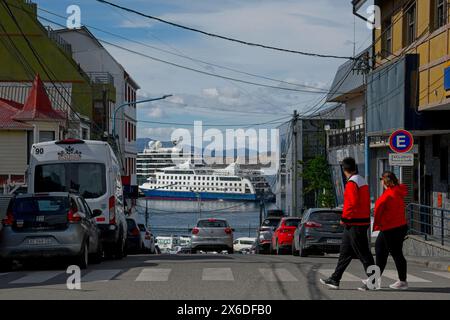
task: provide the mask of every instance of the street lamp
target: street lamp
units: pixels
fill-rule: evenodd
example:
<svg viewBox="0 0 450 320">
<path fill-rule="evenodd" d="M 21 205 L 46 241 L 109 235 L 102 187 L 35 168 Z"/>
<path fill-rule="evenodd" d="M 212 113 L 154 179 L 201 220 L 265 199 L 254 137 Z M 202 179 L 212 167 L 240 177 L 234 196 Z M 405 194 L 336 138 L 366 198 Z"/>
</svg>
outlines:
<svg viewBox="0 0 450 320">
<path fill-rule="evenodd" d="M 116 139 L 115 126 L 116 128 L 116 116 L 118 111 L 127 106 L 136 104 L 140 104 L 142 103 L 155 101 L 159 100 L 163 100 L 167 98 L 172 96 L 171 94 L 169 95 L 165 95 L 161 97 L 157 98 L 148 99 L 130 102 L 125 103 L 121 105 L 114 111 L 113 118 L 113 128 L 112 132 L 114 140 Z"/>
</svg>

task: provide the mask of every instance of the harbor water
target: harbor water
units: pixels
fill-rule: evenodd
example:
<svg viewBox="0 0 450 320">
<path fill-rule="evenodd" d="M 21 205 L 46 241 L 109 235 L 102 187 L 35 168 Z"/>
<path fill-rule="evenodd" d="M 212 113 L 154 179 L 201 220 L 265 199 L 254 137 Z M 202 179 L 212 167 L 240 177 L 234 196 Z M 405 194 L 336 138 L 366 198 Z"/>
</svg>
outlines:
<svg viewBox="0 0 450 320">
<path fill-rule="evenodd" d="M 141 221 L 145 221 L 147 211 L 147 221 L 150 228 L 155 235 L 190 235 L 189 229 L 194 227 L 199 218 L 223 218 L 227 220 L 231 227 L 235 229 L 234 237 L 255 237 L 259 226 L 260 212 L 260 206 L 259 202 L 209 201 L 185 201 L 153 200 L 139 199 L 137 206 Z M 275 208 L 274 204 L 266 202 L 265 207 L 266 211 Z"/>
</svg>

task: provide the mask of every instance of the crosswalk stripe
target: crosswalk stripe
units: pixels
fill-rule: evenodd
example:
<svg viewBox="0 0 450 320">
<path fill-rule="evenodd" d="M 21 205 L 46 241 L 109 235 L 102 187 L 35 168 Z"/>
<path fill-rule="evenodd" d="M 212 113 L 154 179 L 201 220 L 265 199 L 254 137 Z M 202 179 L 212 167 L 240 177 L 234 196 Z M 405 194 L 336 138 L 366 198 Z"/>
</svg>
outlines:
<svg viewBox="0 0 450 320">
<path fill-rule="evenodd" d="M 203 268 L 202 280 L 209 281 L 234 281 L 234 277 L 231 268 Z"/>
<path fill-rule="evenodd" d="M 11 282 L 9 283 L 14 284 L 33 284 L 42 283 L 64 273 L 65 272 L 57 271 L 39 271 L 41 272 L 37 272 L 31 273 L 23 277 L 18 279 Z"/>
<path fill-rule="evenodd" d="M 260 268 L 259 271 L 265 280 L 269 282 L 274 282 L 278 281 L 283 282 L 295 282 L 299 280 L 286 269 L 284 268 L 268 269 L 270 268 Z"/>
<path fill-rule="evenodd" d="M 104 282 L 108 281 L 112 279 L 123 270 L 119 269 L 110 269 L 108 270 L 95 270 L 88 273 L 82 277 L 82 282 Z"/>
<path fill-rule="evenodd" d="M 172 269 L 166 269 L 150 268 L 146 268 L 141 271 L 141 272 L 135 281 L 157 281 L 159 282 L 168 281 L 169 277 L 170 274 Z"/>
<path fill-rule="evenodd" d="M 354 276 L 353 274 L 346 272 L 344 272 L 344 273 L 341 280 L 342 281 L 346 282 L 361 281 L 362 278 L 360 277 Z M 320 269 L 317 271 L 326 277 L 330 277 L 334 272 L 334 270 L 332 269 Z"/>
<path fill-rule="evenodd" d="M 0 276 L 8 275 L 10 273 L 0 273 Z"/>
<path fill-rule="evenodd" d="M 385 270 L 382 276 L 393 280 L 398 280 L 398 275 L 397 270 Z M 409 274 L 407 274 L 407 281 L 410 282 L 414 282 L 421 283 L 432 282 L 430 281 L 425 279 Z"/>
<path fill-rule="evenodd" d="M 440 277 L 444 277 L 445 278 L 450 279 L 450 272 L 447 272 L 443 271 L 445 272 L 433 271 L 424 271 L 424 272 L 435 275 Z"/>
</svg>

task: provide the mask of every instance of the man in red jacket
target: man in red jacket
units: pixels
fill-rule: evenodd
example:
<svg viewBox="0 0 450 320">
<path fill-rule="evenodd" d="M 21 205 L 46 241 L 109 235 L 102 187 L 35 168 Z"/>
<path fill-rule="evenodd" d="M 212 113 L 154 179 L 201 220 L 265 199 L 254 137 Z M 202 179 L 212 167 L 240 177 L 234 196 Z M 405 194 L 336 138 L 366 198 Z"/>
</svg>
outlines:
<svg viewBox="0 0 450 320">
<path fill-rule="evenodd" d="M 340 281 L 344 272 L 354 257 L 357 257 L 362 263 L 366 273 L 369 266 L 376 265 L 370 250 L 368 239 L 368 229 L 370 226 L 370 197 L 369 188 L 363 177 L 358 174 L 356 163 L 353 158 L 345 158 L 342 163 L 343 170 L 347 180 L 347 182 L 344 193 L 344 204 L 341 222 L 344 226 L 344 231 L 340 251 L 339 259 L 334 273 L 327 279 L 320 279 L 321 283 L 333 289 L 339 289 Z M 362 287 L 366 290 L 367 286 Z"/>
</svg>

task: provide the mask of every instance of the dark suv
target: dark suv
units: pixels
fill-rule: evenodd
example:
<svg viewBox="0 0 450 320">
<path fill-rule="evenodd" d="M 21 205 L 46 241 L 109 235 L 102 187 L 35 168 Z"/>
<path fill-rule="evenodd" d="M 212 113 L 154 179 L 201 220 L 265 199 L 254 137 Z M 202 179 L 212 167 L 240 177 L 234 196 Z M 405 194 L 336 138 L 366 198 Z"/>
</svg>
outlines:
<svg viewBox="0 0 450 320">
<path fill-rule="evenodd" d="M 11 266 L 12 260 L 30 259 L 44 257 L 69 257 L 82 269 L 87 267 L 90 255 L 93 262 L 100 262 L 103 252 L 99 236 L 99 232 L 94 218 L 102 214 L 100 210 L 91 211 L 85 200 L 80 196 L 71 193 L 53 192 L 50 193 L 17 195 L 10 201 L 5 219 L 1 220 L 3 227 L 0 232 L 0 264 L 3 269 L 7 269 Z"/>
</svg>

